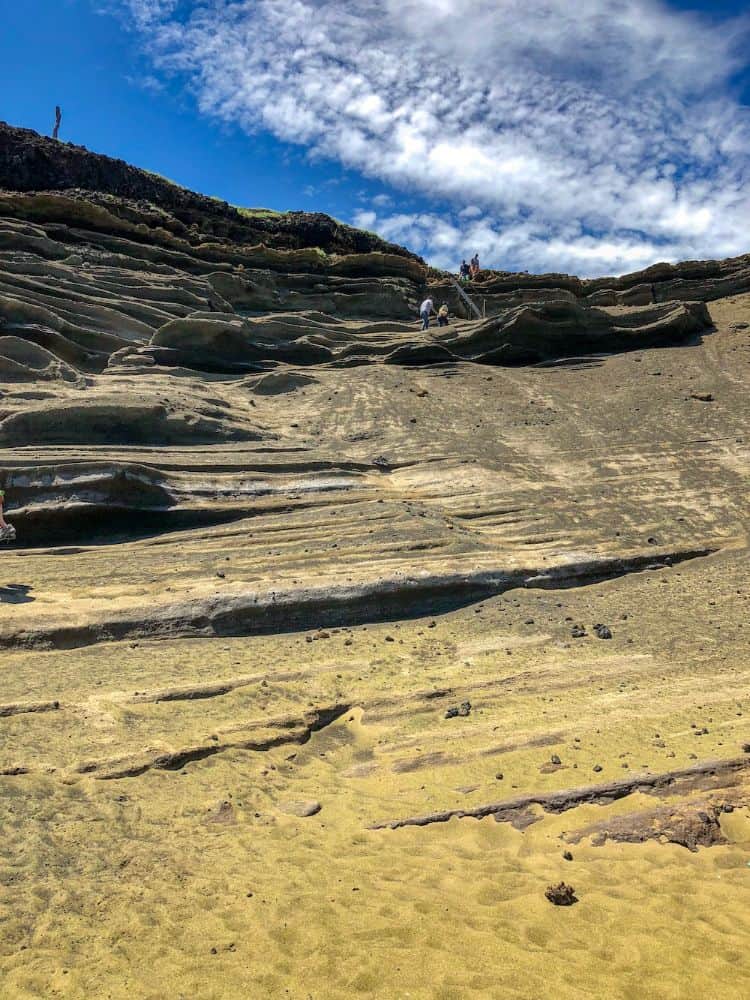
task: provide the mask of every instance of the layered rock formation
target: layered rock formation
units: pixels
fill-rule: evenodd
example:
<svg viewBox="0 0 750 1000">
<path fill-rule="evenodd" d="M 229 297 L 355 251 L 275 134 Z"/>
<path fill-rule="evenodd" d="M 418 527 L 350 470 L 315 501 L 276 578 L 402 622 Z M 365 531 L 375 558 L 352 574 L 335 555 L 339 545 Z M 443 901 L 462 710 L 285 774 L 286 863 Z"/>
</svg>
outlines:
<svg viewBox="0 0 750 1000">
<path fill-rule="evenodd" d="M 318 238 L 291 218 L 262 230 L 209 201 L 79 150 L 3 130 L 0 139 L 0 453 L 8 516 L 19 538 L 1 551 L 0 846 L 3 996 L 133 996 L 517 997 L 562 996 L 682 996 L 687 988 L 744 996 L 750 784 L 748 705 L 747 483 L 750 472 L 750 305 L 742 262 L 669 266 L 615 281 L 483 274 L 489 318 L 420 333 L 415 314 L 421 296 L 448 297 L 450 290 L 406 252 L 342 231 Z M 551 907 L 544 891 L 562 881 L 575 885 L 575 907 Z"/>
<path fill-rule="evenodd" d="M 722 261 L 692 261 L 675 264 L 663 263 L 624 276 L 584 279 L 562 274 L 531 275 L 484 270 L 465 288 L 489 316 L 521 304 L 564 300 L 584 305 L 629 307 L 681 301 L 698 301 L 707 302 L 750 291 L 750 254 Z M 468 312 L 450 281 L 438 281 L 434 287 L 435 293 L 450 304 L 460 316 Z"/>
</svg>

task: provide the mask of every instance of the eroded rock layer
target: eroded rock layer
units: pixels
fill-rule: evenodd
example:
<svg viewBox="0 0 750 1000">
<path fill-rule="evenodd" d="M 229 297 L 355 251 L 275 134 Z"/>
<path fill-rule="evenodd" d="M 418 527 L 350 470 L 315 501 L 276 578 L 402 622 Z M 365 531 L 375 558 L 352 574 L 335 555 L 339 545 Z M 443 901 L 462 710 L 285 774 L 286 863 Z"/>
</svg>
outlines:
<svg viewBox="0 0 750 1000">
<path fill-rule="evenodd" d="M 420 261 L 385 247 L 322 247 L 244 242 L 231 232 L 205 239 L 168 221 L 187 209 L 200 230 L 202 203 L 164 197 L 122 167 L 118 187 L 87 194 L 8 192 L 0 197 L 0 469 L 17 541 L 2 548 L 0 740 L 0 975 L 3 997 L 493 997 L 582 997 L 680 997 L 699 990 L 741 1000 L 748 994 L 750 780 L 747 489 L 750 470 L 750 293 L 714 283 L 741 278 L 741 261 L 650 271 L 651 296 L 611 300 L 644 280 L 594 284 L 497 275 L 494 315 L 421 334 L 413 316 L 429 277 Z M 94 183 L 72 169 L 64 148 L 61 185 Z M 666 293 L 691 280 L 690 296 Z"/>
</svg>

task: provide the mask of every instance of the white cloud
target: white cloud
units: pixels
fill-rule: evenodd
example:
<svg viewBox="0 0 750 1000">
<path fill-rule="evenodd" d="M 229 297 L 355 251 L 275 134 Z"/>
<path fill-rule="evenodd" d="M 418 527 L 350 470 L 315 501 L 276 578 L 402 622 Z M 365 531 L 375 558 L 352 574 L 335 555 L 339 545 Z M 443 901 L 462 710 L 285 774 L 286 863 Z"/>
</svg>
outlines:
<svg viewBox="0 0 750 1000">
<path fill-rule="evenodd" d="M 392 214 L 367 220 L 387 237 L 403 240 L 438 264 L 454 266 L 457 257 L 479 250 L 488 264 L 526 269 L 571 268 L 591 275 L 678 257 L 730 255 L 750 249 L 750 113 L 731 96 L 728 86 L 749 38 L 747 21 L 734 20 L 714 25 L 655 0 L 442 0 L 242 0 L 211 0 L 202 4 L 167 0 L 122 0 L 160 69 L 187 73 L 204 113 L 296 143 L 401 190 L 431 199 L 441 210 L 424 215 Z"/>
</svg>

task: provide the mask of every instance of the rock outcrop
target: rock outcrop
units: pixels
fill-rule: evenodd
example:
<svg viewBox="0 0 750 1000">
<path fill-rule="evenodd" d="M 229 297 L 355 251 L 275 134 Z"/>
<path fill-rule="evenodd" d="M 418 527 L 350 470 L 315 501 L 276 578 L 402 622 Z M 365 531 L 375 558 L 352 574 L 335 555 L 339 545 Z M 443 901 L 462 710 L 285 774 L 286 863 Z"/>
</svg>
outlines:
<svg viewBox="0 0 750 1000">
<path fill-rule="evenodd" d="M 583 279 L 563 274 L 536 274 L 483 271 L 465 287 L 474 301 L 490 315 L 527 303 L 565 301 L 608 307 L 632 307 L 676 301 L 710 301 L 750 291 L 750 254 L 722 261 L 689 261 L 676 264 L 660 263 L 641 271 L 619 277 Z M 447 301 L 458 315 L 467 315 L 466 308 L 449 280 L 436 280 L 431 288 L 440 301 Z"/>
<path fill-rule="evenodd" d="M 198 194 L 157 175 L 130 165 L 123 161 L 91 152 L 84 147 L 50 139 L 30 130 L 17 128 L 0 121 L 0 189 L 24 192 L 61 191 L 90 206 L 97 205 L 125 219 L 148 217 L 150 226 L 159 226 L 181 237 L 211 237 L 242 245 L 262 245 L 282 249 L 319 248 L 327 253 L 349 254 L 374 252 L 392 254 L 419 261 L 415 255 L 370 233 L 355 229 L 320 213 L 255 211 L 239 209 L 225 202 Z"/>
<path fill-rule="evenodd" d="M 493 365 L 531 364 L 572 356 L 682 344 L 711 328 L 712 322 L 704 303 L 669 303 L 632 310 L 627 316 L 615 316 L 602 309 L 583 306 L 576 302 L 558 301 L 513 308 L 483 322 L 423 333 L 417 331 L 414 324 L 345 322 L 320 314 L 282 314 L 244 320 L 232 314 L 198 313 L 167 323 L 152 336 L 149 346 L 130 356 L 164 365 L 227 372 L 259 368 L 277 362 L 295 365 L 335 364 L 348 366 L 377 363 L 419 365 L 435 365 L 462 361 Z"/>
</svg>

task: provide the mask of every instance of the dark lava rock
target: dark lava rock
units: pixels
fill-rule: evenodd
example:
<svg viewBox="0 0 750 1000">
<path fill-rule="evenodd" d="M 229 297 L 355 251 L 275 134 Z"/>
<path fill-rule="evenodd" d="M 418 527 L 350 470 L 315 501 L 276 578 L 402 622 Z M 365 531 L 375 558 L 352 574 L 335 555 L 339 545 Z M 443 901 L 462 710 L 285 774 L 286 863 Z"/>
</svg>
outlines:
<svg viewBox="0 0 750 1000">
<path fill-rule="evenodd" d="M 611 640 L 613 636 L 611 631 L 608 626 L 602 624 L 598 624 L 594 626 L 594 630 L 597 637 L 601 640 Z"/>
<path fill-rule="evenodd" d="M 692 393 L 691 398 L 698 401 L 707 402 L 713 402 L 714 398 L 713 394 L 707 392 L 705 393 Z"/>
<path fill-rule="evenodd" d="M 458 706 L 448 708 L 445 714 L 445 719 L 450 719 L 460 717 L 468 717 L 471 712 L 471 703 L 467 701 Z"/>
<path fill-rule="evenodd" d="M 371 461 L 374 466 L 382 471 L 388 471 L 390 468 L 390 462 L 386 457 L 381 455 L 376 457 Z"/>
<path fill-rule="evenodd" d="M 569 862 L 573 862 L 573 856 L 571 852 L 566 850 L 563 854 L 563 859 Z"/>
<path fill-rule="evenodd" d="M 269 247 L 284 249 L 318 247 L 328 253 L 340 254 L 382 252 L 415 259 L 415 255 L 370 233 L 355 229 L 321 213 L 292 212 L 254 216 L 248 216 L 226 202 L 203 196 L 123 161 L 89 151 L 85 147 L 51 139 L 31 130 L 17 128 L 0 121 L 0 189 L 26 192 L 63 191 L 68 195 L 85 193 L 89 201 L 96 192 L 100 203 L 109 196 L 149 203 L 175 215 L 185 226 L 210 224 L 212 230 L 217 228 L 238 244 L 255 245 L 262 243 Z"/>
<path fill-rule="evenodd" d="M 582 625 L 577 625 L 572 628 L 571 633 L 572 638 L 583 638 L 587 636 L 586 630 Z"/>
<path fill-rule="evenodd" d="M 600 773 L 604 770 L 602 766 L 597 764 L 593 767 L 593 771 L 596 773 Z"/>
<path fill-rule="evenodd" d="M 555 754 L 553 754 L 551 758 L 551 763 L 555 765 L 561 765 L 561 760 L 559 756 Z"/>
<path fill-rule="evenodd" d="M 545 892 L 545 896 L 553 905 L 560 906 L 571 906 L 578 901 L 573 887 L 561 881 L 558 885 L 548 887 Z"/>
<path fill-rule="evenodd" d="M 601 847 L 607 840 L 623 843 L 642 843 L 649 841 L 678 844 L 694 853 L 701 847 L 710 847 L 726 843 L 718 818 L 723 808 L 709 803 L 692 803 L 691 802 L 659 807 L 607 819 L 569 835 L 568 843 L 578 843 L 584 838 L 590 837 L 593 847 Z"/>
</svg>

